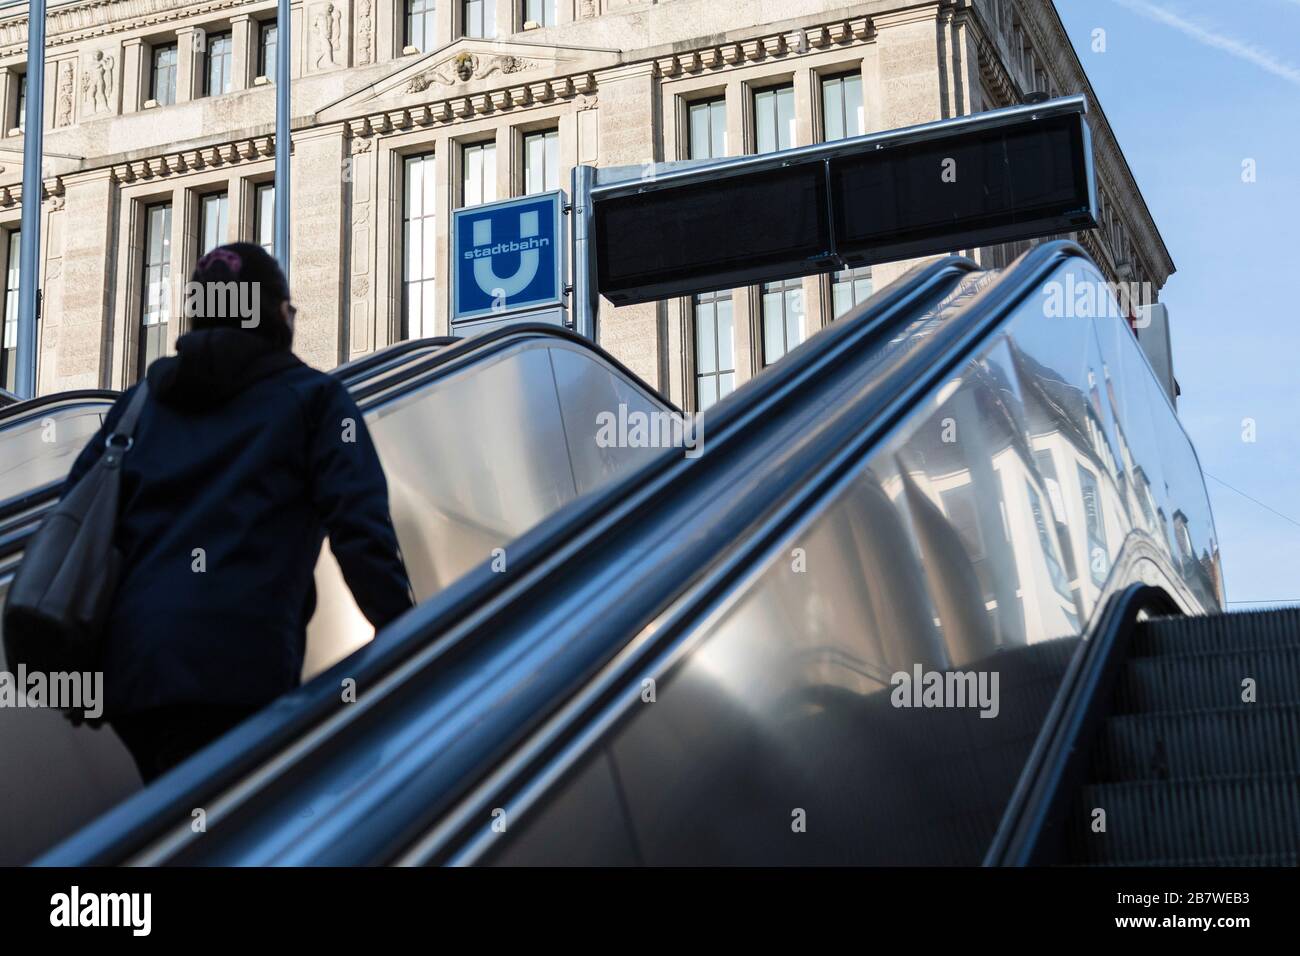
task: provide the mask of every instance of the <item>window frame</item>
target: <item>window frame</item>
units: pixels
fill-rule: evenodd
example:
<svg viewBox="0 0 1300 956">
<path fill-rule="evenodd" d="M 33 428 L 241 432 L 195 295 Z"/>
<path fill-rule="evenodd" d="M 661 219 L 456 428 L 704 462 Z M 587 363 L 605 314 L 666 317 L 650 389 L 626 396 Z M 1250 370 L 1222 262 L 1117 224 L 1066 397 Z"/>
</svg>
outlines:
<svg viewBox="0 0 1300 956">
<path fill-rule="evenodd" d="M 150 48 L 150 99 L 160 106 L 173 105 L 177 102 L 177 94 L 179 63 L 179 51 L 177 42 L 152 44 Z M 170 84 L 167 97 L 162 99 L 159 95 L 160 86 L 159 82 L 162 70 L 166 70 L 170 75 Z M 169 51 L 172 55 L 172 63 L 165 67 L 160 67 L 159 60 L 161 55 Z"/>
</svg>

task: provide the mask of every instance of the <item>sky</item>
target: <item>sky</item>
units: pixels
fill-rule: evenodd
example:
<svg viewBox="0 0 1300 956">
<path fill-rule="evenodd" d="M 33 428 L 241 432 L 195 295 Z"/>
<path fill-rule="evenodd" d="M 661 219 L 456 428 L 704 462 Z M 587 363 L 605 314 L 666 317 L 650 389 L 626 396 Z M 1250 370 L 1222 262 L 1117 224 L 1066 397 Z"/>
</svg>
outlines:
<svg viewBox="0 0 1300 956">
<path fill-rule="evenodd" d="M 1234 611 L 1258 602 L 1300 602 L 1300 306 L 1297 299 L 1300 264 L 1300 0 L 1055 0 L 1056 6 L 1177 268 L 1159 296 L 1170 310 L 1175 375 L 1183 391 L 1177 407 L 1204 469 L 1220 542 L 1227 600 Z M 1253 159 L 1254 182 L 1243 182 L 1243 163 Z M 1104 50 L 1094 50 L 1094 31 L 1104 29 Z"/>
</svg>

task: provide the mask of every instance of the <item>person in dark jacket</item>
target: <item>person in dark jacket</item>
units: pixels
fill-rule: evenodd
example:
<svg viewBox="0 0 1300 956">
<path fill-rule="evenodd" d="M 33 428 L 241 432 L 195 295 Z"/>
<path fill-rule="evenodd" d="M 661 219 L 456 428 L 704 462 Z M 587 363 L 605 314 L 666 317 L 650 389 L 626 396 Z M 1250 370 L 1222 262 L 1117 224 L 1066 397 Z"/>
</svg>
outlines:
<svg viewBox="0 0 1300 956">
<path fill-rule="evenodd" d="M 263 248 L 236 242 L 204 255 L 195 269 L 184 300 L 192 331 L 177 339 L 177 355 L 158 359 L 147 369 L 148 396 L 123 466 L 121 508 L 115 543 L 123 554 L 123 569 L 106 629 L 103 662 L 106 716 L 149 781 L 300 682 L 308 622 L 315 608 L 314 569 L 325 535 L 361 610 L 378 630 L 412 606 L 411 591 L 390 517 L 386 480 L 360 411 L 339 380 L 308 367 L 291 353 L 294 313 L 283 272 Z M 92 467 L 137 386 L 124 393 L 72 467 L 65 491 Z"/>
</svg>

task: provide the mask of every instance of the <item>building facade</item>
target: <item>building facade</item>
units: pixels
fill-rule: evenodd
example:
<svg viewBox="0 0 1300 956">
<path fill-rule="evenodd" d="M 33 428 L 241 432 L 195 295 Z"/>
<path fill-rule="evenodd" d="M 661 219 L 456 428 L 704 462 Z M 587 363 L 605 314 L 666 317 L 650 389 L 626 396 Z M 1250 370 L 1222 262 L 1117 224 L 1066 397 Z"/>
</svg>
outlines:
<svg viewBox="0 0 1300 956">
<path fill-rule="evenodd" d="M 292 58 L 291 279 L 299 309 L 296 351 L 311 364 L 327 369 L 406 337 L 448 333 L 449 214 L 459 206 L 568 185 L 573 165 L 623 166 L 761 152 L 1014 105 L 1033 92 L 1089 94 L 1102 224 L 1079 239 L 1113 281 L 1164 283 L 1174 266 L 1050 0 L 731 0 L 294 0 L 288 48 L 279 44 L 275 0 L 74 0 L 49 7 L 43 105 L 26 102 L 26 6 L 0 17 L 0 267 L 6 277 L 4 369 L 12 376 L 24 128 L 40 115 L 45 131 L 38 391 L 127 386 L 182 333 L 180 284 L 204 250 L 236 238 L 272 246 L 275 63 L 282 54 Z M 906 262 L 618 309 L 602 302 L 599 342 L 648 382 L 687 410 L 709 405 L 908 267 Z M 1003 265 L 1018 249 L 969 250 L 988 265 Z"/>
</svg>

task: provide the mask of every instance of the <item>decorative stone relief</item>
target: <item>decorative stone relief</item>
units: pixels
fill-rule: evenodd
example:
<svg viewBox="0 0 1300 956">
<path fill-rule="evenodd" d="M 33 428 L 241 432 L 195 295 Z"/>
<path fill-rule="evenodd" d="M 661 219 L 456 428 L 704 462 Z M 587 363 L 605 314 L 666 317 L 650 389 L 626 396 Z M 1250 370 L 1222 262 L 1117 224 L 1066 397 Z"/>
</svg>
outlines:
<svg viewBox="0 0 1300 956">
<path fill-rule="evenodd" d="M 363 66 L 372 63 L 371 47 L 373 32 L 372 9 L 372 0 L 359 0 L 356 36 L 357 56 L 357 65 Z"/>
<path fill-rule="evenodd" d="M 336 54 L 339 49 L 341 26 L 341 11 L 331 1 L 323 4 L 318 4 L 313 8 L 312 29 L 315 42 L 315 68 L 322 69 L 337 66 Z"/>
<path fill-rule="evenodd" d="M 114 89 L 114 57 L 102 51 L 95 51 L 91 56 L 90 64 L 82 77 L 82 87 L 83 101 L 92 113 L 111 112 L 111 99 Z"/>
<path fill-rule="evenodd" d="M 74 84 L 74 69 L 71 61 L 60 63 L 56 91 L 55 118 L 55 127 L 66 127 L 72 124 L 75 95 Z"/>
<path fill-rule="evenodd" d="M 461 83 L 483 79 L 495 73 L 510 74 L 533 68 L 538 64 L 513 55 L 499 55 L 484 59 L 467 52 L 462 52 L 452 59 L 438 64 L 411 78 L 405 92 L 420 92 L 436 85 L 452 86 Z"/>
</svg>

